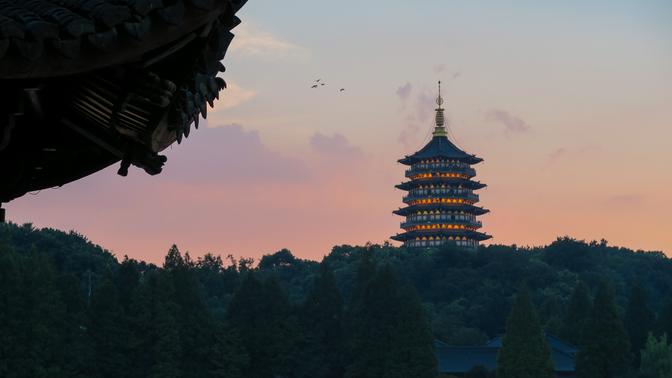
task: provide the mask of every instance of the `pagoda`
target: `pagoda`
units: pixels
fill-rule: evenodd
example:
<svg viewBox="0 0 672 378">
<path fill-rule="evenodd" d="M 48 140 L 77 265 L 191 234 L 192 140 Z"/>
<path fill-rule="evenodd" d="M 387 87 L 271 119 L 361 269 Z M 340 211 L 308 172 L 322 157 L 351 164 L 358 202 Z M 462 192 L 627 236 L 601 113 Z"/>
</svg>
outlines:
<svg viewBox="0 0 672 378">
<path fill-rule="evenodd" d="M 490 211 L 474 205 L 479 202 L 479 196 L 473 192 L 487 186 L 473 179 L 477 173 L 471 166 L 484 160 L 462 150 L 449 140 L 446 128 L 441 90 L 439 81 L 439 94 L 436 101 L 437 105 L 435 119 L 435 126 L 432 139 L 420 150 L 397 161 L 409 167 L 405 172 L 405 176 L 409 180 L 395 186 L 409 193 L 402 198 L 406 206 L 395 211 L 395 214 L 405 217 L 405 221 L 401 223 L 401 228 L 405 231 L 392 237 L 393 240 L 402 241 L 406 247 L 432 247 L 454 242 L 457 246 L 472 249 L 477 248 L 480 241 L 490 239 L 491 236 L 478 231 L 482 225 L 476 218 Z"/>
</svg>

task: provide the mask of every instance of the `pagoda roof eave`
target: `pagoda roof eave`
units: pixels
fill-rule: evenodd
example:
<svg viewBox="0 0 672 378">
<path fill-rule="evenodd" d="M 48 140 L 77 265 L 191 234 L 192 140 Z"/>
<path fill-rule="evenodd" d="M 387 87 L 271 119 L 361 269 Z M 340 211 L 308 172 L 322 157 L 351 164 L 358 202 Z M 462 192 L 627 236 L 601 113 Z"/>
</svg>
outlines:
<svg viewBox="0 0 672 378">
<path fill-rule="evenodd" d="M 424 147 L 412 155 L 408 155 L 403 158 L 398 160 L 399 163 L 409 165 L 422 160 L 440 158 L 452 159 L 474 164 L 481 162 L 483 159 L 471 154 L 466 153 L 454 144 L 445 136 L 439 136 L 437 135 L 432 138 Z"/>
<path fill-rule="evenodd" d="M 457 236 L 462 237 L 466 237 L 475 240 L 482 241 L 487 240 L 492 238 L 492 236 L 487 234 L 472 230 L 452 230 L 434 229 L 436 230 L 416 231 L 411 231 L 398 234 L 391 237 L 394 240 L 403 242 L 408 240 L 412 240 L 418 237 L 440 236 L 453 237 Z"/>
<path fill-rule="evenodd" d="M 469 179 L 457 178 L 436 177 L 432 178 L 420 180 L 414 180 L 403 182 L 399 184 L 395 185 L 395 187 L 401 190 L 409 190 L 418 186 L 425 184 L 445 183 L 452 185 L 461 185 L 475 190 L 480 189 L 487 187 L 487 185 L 482 183 L 478 181 L 474 181 Z"/>
<path fill-rule="evenodd" d="M 463 211 L 468 213 L 472 213 L 476 215 L 481 215 L 485 214 L 489 212 L 489 210 L 484 208 L 472 205 L 466 204 L 446 204 L 439 203 L 435 204 L 431 204 L 413 205 L 401 208 L 393 211 L 394 214 L 402 216 L 405 216 L 412 213 L 420 211 L 426 211 L 439 209 L 443 210 L 454 211 Z"/>
<path fill-rule="evenodd" d="M 477 164 L 483 161 L 483 159 L 474 155 L 470 155 L 466 154 L 466 156 L 462 157 L 447 156 L 441 155 L 437 155 L 422 157 L 418 157 L 414 155 L 408 155 L 401 159 L 398 159 L 397 162 L 408 166 L 421 161 L 424 160 L 440 158 L 444 158 L 461 161 L 470 164 L 470 165 Z"/>
</svg>

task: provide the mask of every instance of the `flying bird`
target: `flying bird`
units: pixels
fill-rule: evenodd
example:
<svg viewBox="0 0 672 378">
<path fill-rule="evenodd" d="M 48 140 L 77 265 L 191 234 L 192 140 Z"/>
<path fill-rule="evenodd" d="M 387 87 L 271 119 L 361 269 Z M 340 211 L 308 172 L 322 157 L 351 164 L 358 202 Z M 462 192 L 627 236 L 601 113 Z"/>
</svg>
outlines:
<svg viewBox="0 0 672 378">
<path fill-rule="evenodd" d="M 315 82 L 319 83 L 321 79 L 316 79 Z"/>
<path fill-rule="evenodd" d="M 320 83 L 321 86 L 327 85 L 324 83 Z"/>
<path fill-rule="evenodd" d="M 319 86 L 316 84 L 314 85 L 312 85 L 311 88 L 316 88 Z"/>
<path fill-rule="evenodd" d="M 341 92 L 345 91 L 345 88 L 342 88 L 338 91 Z"/>
</svg>

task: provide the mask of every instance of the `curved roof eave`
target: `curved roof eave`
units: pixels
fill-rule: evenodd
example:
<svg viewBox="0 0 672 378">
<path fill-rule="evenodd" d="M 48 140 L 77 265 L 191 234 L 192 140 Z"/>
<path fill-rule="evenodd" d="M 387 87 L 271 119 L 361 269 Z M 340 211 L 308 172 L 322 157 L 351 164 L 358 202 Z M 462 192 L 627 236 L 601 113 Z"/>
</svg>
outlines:
<svg viewBox="0 0 672 378">
<path fill-rule="evenodd" d="M 445 136 L 434 136 L 424 147 L 412 155 L 408 155 L 403 158 L 398 160 L 399 163 L 406 164 L 411 164 L 416 161 L 424 159 L 435 158 L 441 157 L 445 158 L 461 160 L 465 161 L 471 164 L 475 164 L 484 160 L 472 154 L 466 153 L 454 144 Z"/>
</svg>

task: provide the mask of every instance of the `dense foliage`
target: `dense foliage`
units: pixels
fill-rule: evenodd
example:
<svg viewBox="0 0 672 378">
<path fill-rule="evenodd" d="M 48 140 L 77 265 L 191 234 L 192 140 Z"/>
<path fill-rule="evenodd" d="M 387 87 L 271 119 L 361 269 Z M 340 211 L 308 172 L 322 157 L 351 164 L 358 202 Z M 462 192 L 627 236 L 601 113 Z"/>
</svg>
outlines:
<svg viewBox="0 0 672 378">
<path fill-rule="evenodd" d="M 619 376 L 621 372 L 625 370 L 630 356 L 630 343 L 617 309 L 612 290 L 608 285 L 602 284 L 597 290 L 591 312 L 582 335 L 581 348 L 577 354 L 576 359 L 578 378 L 613 378 Z"/>
<path fill-rule="evenodd" d="M 477 345 L 503 333 L 519 284 L 526 281 L 539 324 L 546 332 L 568 338 L 588 352 L 590 343 L 608 336 L 592 335 L 586 330 L 609 330 L 620 336 L 617 351 L 621 373 L 637 362 L 637 346 L 650 331 L 656 336 L 672 332 L 672 261 L 659 252 L 642 252 L 609 246 L 605 241 L 588 243 L 564 237 L 543 248 L 492 245 L 469 252 L 449 246 L 433 250 L 416 250 L 383 245 L 337 246 L 319 263 L 294 257 L 287 249 L 263 257 L 257 264 L 251 259 L 206 255 L 196 260 L 172 247 L 161 267 L 125 258 L 121 260 L 75 233 L 6 224 L 0 226 L 0 376 L 145 377 L 357 377 L 376 371 L 389 375 L 394 370 L 417 376 L 434 376 L 433 338 L 455 345 Z M 610 324 L 595 323 L 606 311 Z M 599 357 L 583 352 L 587 362 Z"/>
<path fill-rule="evenodd" d="M 667 335 L 665 334 L 659 338 L 649 334 L 644 348 L 641 353 L 641 364 L 640 368 L 641 378 L 663 378 L 672 377 L 672 345 L 668 343 Z"/>
<path fill-rule="evenodd" d="M 553 378 L 555 375 L 549 347 L 546 342 L 546 338 L 530 299 L 527 287 L 523 285 L 517 295 L 510 314 L 506 323 L 506 330 L 498 356 L 497 363 L 497 377 L 502 378 Z"/>
</svg>

